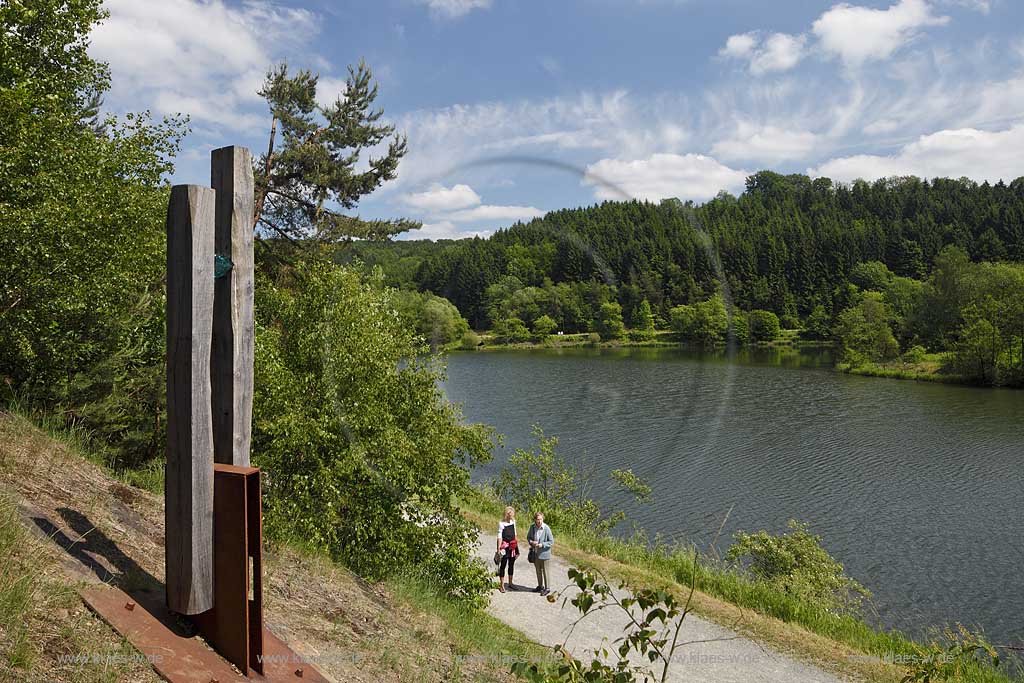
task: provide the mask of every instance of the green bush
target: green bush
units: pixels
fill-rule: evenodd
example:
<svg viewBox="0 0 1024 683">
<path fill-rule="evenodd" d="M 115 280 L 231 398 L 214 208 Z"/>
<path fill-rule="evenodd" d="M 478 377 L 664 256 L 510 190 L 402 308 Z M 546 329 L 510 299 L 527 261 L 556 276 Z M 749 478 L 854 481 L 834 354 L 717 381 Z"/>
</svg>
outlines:
<svg viewBox="0 0 1024 683">
<path fill-rule="evenodd" d="M 916 364 L 924 361 L 927 355 L 926 349 L 920 345 L 914 345 L 901 355 L 901 360 L 905 363 Z"/>
<path fill-rule="evenodd" d="M 572 534 L 588 534 L 605 535 L 625 518 L 621 510 L 606 516 L 594 500 L 588 497 L 593 481 L 593 470 L 582 471 L 559 456 L 556 452 L 558 437 L 545 437 L 542 429 L 535 425 L 532 432 L 538 444 L 528 450 L 516 449 L 493 483 L 495 493 L 505 502 L 526 513 L 543 512 L 548 523 Z M 629 470 L 614 470 L 611 474 L 611 486 L 631 494 L 638 502 L 650 502 L 651 490 L 644 480 Z"/>
<path fill-rule="evenodd" d="M 748 318 L 748 333 L 750 341 L 755 343 L 760 342 L 768 342 L 773 341 L 778 338 L 781 330 L 779 318 L 774 312 L 763 310 L 754 310 L 749 313 Z"/>
<path fill-rule="evenodd" d="M 480 343 L 480 338 L 473 330 L 468 330 L 464 332 L 460 341 L 460 348 L 464 350 L 472 350 L 477 348 Z"/>
<path fill-rule="evenodd" d="M 396 291 L 393 296 L 398 310 L 412 327 L 433 347 L 440 347 L 458 341 L 469 329 L 467 321 L 462 317 L 457 308 L 446 299 L 433 294 L 410 291 Z"/>
<path fill-rule="evenodd" d="M 472 559 L 478 531 L 460 515 L 453 498 L 469 488 L 469 468 L 490 458 L 490 429 L 464 424 L 457 408 L 444 400 L 438 388 L 444 370 L 394 308 L 392 293 L 377 279 L 363 280 L 356 272 L 322 263 L 299 264 L 294 288 L 276 286 L 262 276 L 257 285 L 256 393 L 254 402 L 253 459 L 267 473 L 265 511 L 268 535 L 301 540 L 334 556 L 368 579 L 379 579 L 400 568 L 411 568 L 455 597 L 477 601 L 488 581 L 485 567 Z"/>
<path fill-rule="evenodd" d="M 546 314 L 541 316 L 534 320 L 533 329 L 534 340 L 540 342 L 546 341 L 556 329 L 557 325 L 555 320 Z"/>
<path fill-rule="evenodd" d="M 622 316 L 622 306 L 616 302 L 607 302 L 600 305 L 599 318 L 595 321 L 595 330 L 600 336 L 602 340 L 610 340 L 619 339 L 623 337 L 625 333 L 625 327 Z"/>
<path fill-rule="evenodd" d="M 870 597 L 870 591 L 844 573 L 843 565 L 837 561 L 820 545 L 821 537 L 808 533 L 808 525 L 791 520 L 788 525 L 791 532 L 774 536 L 764 531 L 751 534 L 740 531 L 734 535 L 735 544 L 728 549 L 726 559 L 742 566 L 756 578 L 788 594 L 796 596 L 838 614 L 859 614 L 864 598 Z"/>
<path fill-rule="evenodd" d="M 531 337 L 530 333 L 526 326 L 520 318 L 513 317 L 499 320 L 495 325 L 493 331 L 495 341 L 499 343 L 519 343 L 529 341 Z"/>
</svg>

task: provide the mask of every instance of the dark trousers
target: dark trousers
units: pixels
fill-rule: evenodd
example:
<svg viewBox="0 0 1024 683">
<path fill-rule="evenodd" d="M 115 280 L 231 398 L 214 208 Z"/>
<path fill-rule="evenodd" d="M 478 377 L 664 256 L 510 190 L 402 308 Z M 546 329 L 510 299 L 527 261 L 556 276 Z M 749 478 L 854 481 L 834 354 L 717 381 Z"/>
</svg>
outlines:
<svg viewBox="0 0 1024 683">
<path fill-rule="evenodd" d="M 506 572 L 506 564 L 510 584 L 512 581 L 514 570 L 514 565 L 516 558 L 512 553 L 512 548 L 506 548 L 499 565 L 498 576 L 503 577 Z"/>
</svg>

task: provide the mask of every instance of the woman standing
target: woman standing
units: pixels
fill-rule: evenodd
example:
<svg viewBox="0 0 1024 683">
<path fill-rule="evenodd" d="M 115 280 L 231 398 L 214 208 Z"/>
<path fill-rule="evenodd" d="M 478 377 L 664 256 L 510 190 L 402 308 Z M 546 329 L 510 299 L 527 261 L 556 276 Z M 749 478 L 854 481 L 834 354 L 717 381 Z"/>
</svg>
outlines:
<svg viewBox="0 0 1024 683">
<path fill-rule="evenodd" d="M 504 511 L 503 518 L 499 525 L 497 541 L 497 550 L 501 555 L 498 574 L 499 578 L 499 591 L 505 593 L 504 578 L 506 564 L 508 571 L 508 584 L 509 590 L 514 590 L 513 579 L 515 558 L 519 555 L 515 523 L 515 509 L 511 506 L 507 506 Z"/>
<path fill-rule="evenodd" d="M 552 558 L 551 550 L 554 540 L 550 527 L 544 523 L 544 514 L 538 511 L 534 516 L 534 524 L 528 529 L 528 542 L 535 555 L 534 563 L 537 576 L 537 588 L 533 591 L 545 596 L 550 592 L 546 569 L 546 562 Z"/>
</svg>

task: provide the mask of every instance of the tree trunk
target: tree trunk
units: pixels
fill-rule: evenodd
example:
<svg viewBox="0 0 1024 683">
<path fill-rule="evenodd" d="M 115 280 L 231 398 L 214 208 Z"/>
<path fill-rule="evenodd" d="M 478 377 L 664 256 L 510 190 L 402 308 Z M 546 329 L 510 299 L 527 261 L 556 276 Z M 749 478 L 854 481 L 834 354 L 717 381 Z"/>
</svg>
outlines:
<svg viewBox="0 0 1024 683">
<path fill-rule="evenodd" d="M 268 147 L 264 168 L 264 183 L 262 187 L 258 188 L 255 199 L 255 207 L 253 223 L 254 227 L 258 225 L 269 188 L 270 179 L 273 163 L 273 154 L 275 141 L 277 121 L 276 117 L 273 117 L 270 132 Z"/>
</svg>

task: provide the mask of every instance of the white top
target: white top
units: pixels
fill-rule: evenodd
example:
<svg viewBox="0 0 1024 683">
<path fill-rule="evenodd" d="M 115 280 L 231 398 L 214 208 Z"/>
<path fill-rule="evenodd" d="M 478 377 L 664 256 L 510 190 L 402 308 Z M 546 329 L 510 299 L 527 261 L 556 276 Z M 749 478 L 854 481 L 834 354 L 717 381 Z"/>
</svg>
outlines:
<svg viewBox="0 0 1024 683">
<path fill-rule="evenodd" d="M 508 526 L 515 526 L 515 521 L 514 519 L 510 522 L 500 521 L 498 529 L 498 536 L 499 540 L 501 539 L 503 534 L 503 530 Z"/>
</svg>

